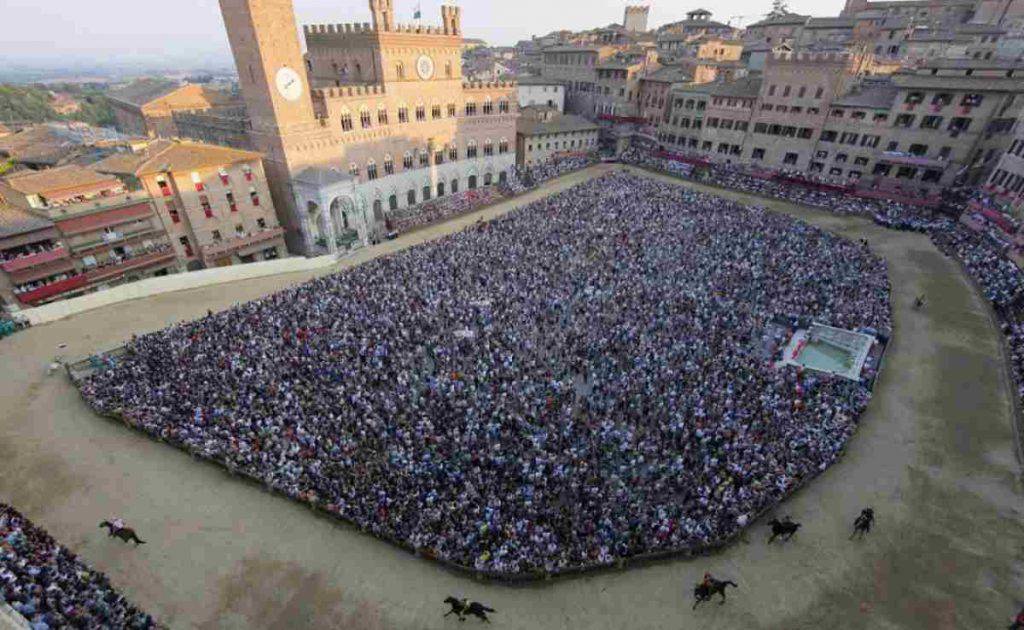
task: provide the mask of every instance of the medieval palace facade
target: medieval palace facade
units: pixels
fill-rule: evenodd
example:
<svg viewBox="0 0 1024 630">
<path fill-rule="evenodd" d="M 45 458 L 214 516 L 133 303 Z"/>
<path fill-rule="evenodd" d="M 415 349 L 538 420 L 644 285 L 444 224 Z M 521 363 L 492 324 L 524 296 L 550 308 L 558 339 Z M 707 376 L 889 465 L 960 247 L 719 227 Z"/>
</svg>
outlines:
<svg viewBox="0 0 1024 630">
<path fill-rule="evenodd" d="M 308 25 L 303 28 L 307 53 L 300 46 L 292 0 L 220 0 L 251 126 L 252 147 L 262 153 L 271 189 L 292 250 L 307 255 L 334 249 L 345 238 L 367 239 L 384 229 L 387 212 L 402 212 L 425 201 L 504 181 L 515 164 L 515 128 L 518 111 L 514 82 L 464 83 L 461 65 L 461 15 L 459 7 L 442 6 L 442 26 L 395 24 L 392 0 L 369 0 L 372 23 Z"/>
</svg>

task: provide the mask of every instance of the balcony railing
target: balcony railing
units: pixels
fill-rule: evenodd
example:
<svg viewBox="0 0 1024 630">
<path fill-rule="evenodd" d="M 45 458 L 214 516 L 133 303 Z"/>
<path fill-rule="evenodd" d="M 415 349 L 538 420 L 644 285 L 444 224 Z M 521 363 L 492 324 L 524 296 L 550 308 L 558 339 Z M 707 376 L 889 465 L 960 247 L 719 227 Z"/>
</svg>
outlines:
<svg viewBox="0 0 1024 630">
<path fill-rule="evenodd" d="M 156 251 L 126 259 L 119 262 L 105 265 L 101 267 L 88 270 L 84 274 L 90 283 L 110 279 L 131 270 L 145 267 L 175 259 L 175 253 L 169 245 Z"/>
<path fill-rule="evenodd" d="M 8 273 L 12 273 L 64 258 L 68 256 L 67 250 L 63 247 L 56 247 L 54 249 L 16 258 L 0 265 L 0 269 Z"/>
<path fill-rule="evenodd" d="M 84 287 L 88 284 L 88 280 L 85 275 L 80 274 L 67 279 L 56 282 L 37 288 L 37 289 L 16 294 L 19 301 L 28 305 L 33 305 L 45 299 Z"/>
<path fill-rule="evenodd" d="M 214 258 L 265 242 L 276 239 L 284 234 L 284 229 L 280 227 L 276 227 L 267 229 L 247 237 L 233 239 L 205 246 L 202 249 L 202 256 L 207 259 Z"/>
</svg>

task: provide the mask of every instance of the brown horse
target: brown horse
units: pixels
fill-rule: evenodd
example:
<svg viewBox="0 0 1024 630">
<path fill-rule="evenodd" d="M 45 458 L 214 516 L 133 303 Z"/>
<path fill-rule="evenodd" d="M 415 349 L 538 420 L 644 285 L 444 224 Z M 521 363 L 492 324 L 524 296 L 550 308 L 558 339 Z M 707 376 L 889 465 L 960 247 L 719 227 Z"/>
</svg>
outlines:
<svg viewBox="0 0 1024 630">
<path fill-rule="evenodd" d="M 99 526 L 101 528 L 108 528 L 108 537 L 116 537 L 126 543 L 133 541 L 136 547 L 142 544 L 146 544 L 146 541 L 141 540 L 133 529 L 128 527 L 116 528 L 110 521 L 102 521 Z"/>
<path fill-rule="evenodd" d="M 708 583 L 700 583 L 695 586 L 694 591 L 694 596 L 695 602 L 692 609 L 696 609 L 699 604 L 710 601 L 712 597 L 717 594 L 721 596 L 720 605 L 724 605 L 726 598 L 725 590 L 728 585 L 738 589 L 738 584 L 728 580 L 718 580 L 713 578 L 709 578 Z"/>
</svg>

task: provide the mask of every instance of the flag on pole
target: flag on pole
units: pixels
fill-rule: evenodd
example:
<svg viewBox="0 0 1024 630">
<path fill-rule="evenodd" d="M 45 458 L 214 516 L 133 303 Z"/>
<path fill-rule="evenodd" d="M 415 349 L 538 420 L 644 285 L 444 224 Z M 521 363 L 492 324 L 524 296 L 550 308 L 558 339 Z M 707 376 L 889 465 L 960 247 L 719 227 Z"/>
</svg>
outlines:
<svg viewBox="0 0 1024 630">
<path fill-rule="evenodd" d="M 417 20 L 421 19 L 422 15 L 421 7 L 421 3 L 418 3 L 414 12 L 414 14 L 413 18 Z"/>
</svg>

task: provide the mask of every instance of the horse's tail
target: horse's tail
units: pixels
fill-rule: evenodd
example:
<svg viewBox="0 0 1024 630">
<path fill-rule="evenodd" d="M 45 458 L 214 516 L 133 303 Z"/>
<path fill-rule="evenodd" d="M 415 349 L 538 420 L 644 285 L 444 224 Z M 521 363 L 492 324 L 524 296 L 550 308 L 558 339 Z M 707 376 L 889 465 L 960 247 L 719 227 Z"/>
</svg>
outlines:
<svg viewBox="0 0 1024 630">
<path fill-rule="evenodd" d="M 723 581 L 723 586 L 731 586 L 735 588 L 739 588 L 737 584 L 731 581 L 725 580 L 727 581 Z"/>
</svg>

